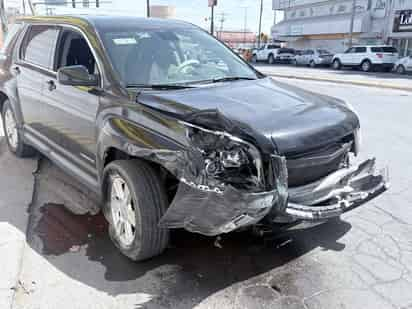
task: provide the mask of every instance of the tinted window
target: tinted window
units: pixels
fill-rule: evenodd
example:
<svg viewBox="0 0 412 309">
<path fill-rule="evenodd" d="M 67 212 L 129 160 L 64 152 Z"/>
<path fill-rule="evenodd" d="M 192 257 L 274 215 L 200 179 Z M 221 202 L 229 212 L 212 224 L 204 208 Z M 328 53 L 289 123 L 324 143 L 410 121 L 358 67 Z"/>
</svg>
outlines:
<svg viewBox="0 0 412 309">
<path fill-rule="evenodd" d="M 268 45 L 268 49 L 276 49 L 276 45 Z"/>
<path fill-rule="evenodd" d="M 59 41 L 58 48 L 57 46 L 58 54 L 57 64 L 56 71 L 62 67 L 77 65 L 81 65 L 87 68 L 89 74 L 97 74 L 97 67 L 95 59 L 91 50 L 90 49 L 88 44 L 84 37 L 79 33 L 75 31 L 69 30 L 64 30 Z"/>
<path fill-rule="evenodd" d="M 7 54 L 10 52 L 9 47 L 14 40 L 18 37 L 17 35 L 22 27 L 22 24 L 13 24 L 9 29 L 4 41 L 4 44 L 0 51 L 0 54 Z"/>
<path fill-rule="evenodd" d="M 58 29 L 54 27 L 40 25 L 38 26 L 31 26 L 27 34 L 26 35 L 21 55 L 23 59 L 33 64 L 41 66 L 47 68 L 52 69 L 52 58 L 55 48 L 55 44 L 57 39 L 58 33 Z"/>
<path fill-rule="evenodd" d="M 355 50 L 356 53 L 366 53 L 366 47 L 356 47 Z"/>
<path fill-rule="evenodd" d="M 371 51 L 374 52 L 379 52 L 383 53 L 381 52 L 388 53 L 398 53 L 397 49 L 393 47 L 371 47 Z"/>
<path fill-rule="evenodd" d="M 281 47 L 278 51 L 278 54 L 283 54 L 287 53 L 294 54 L 294 49 L 282 48 Z"/>
<path fill-rule="evenodd" d="M 330 55 L 331 53 L 330 52 L 326 50 L 319 49 L 317 50 L 318 54 L 323 55 Z"/>
<path fill-rule="evenodd" d="M 349 48 L 349 49 L 344 52 L 346 53 L 354 53 L 355 52 L 355 48 Z"/>
</svg>

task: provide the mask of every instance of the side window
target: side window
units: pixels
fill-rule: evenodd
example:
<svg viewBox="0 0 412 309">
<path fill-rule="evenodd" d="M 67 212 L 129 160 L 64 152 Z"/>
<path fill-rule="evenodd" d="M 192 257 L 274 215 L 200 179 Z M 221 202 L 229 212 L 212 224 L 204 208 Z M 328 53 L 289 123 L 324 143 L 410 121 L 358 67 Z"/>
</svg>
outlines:
<svg viewBox="0 0 412 309">
<path fill-rule="evenodd" d="M 30 28 L 26 34 L 23 45 L 21 51 L 21 58 L 28 62 L 48 69 L 52 69 L 52 60 L 59 31 L 57 27 L 53 27 L 41 25 L 33 25 L 35 26 L 30 26 Z"/>
<path fill-rule="evenodd" d="M 354 53 L 355 51 L 355 47 L 354 49 L 353 47 L 348 49 L 344 52 L 347 53 Z"/>
<path fill-rule="evenodd" d="M 358 53 L 366 53 L 366 47 L 356 47 L 355 52 Z"/>
<path fill-rule="evenodd" d="M 89 74 L 97 74 L 98 72 L 96 62 L 92 52 L 86 40 L 83 35 L 75 31 L 71 30 L 63 30 L 58 43 L 57 49 L 57 56 L 55 64 L 55 71 L 62 67 L 77 65 L 82 65 L 87 68 Z"/>
</svg>

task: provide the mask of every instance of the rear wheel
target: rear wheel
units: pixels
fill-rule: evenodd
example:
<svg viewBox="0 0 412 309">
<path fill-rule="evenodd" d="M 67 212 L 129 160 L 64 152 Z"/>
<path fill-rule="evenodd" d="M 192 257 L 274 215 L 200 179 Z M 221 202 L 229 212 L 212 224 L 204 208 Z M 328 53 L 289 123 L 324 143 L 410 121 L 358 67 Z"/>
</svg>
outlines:
<svg viewBox="0 0 412 309">
<path fill-rule="evenodd" d="M 333 69 L 337 70 L 341 69 L 341 63 L 339 59 L 335 59 L 332 64 Z"/>
<path fill-rule="evenodd" d="M 4 103 L 2 111 L 2 117 L 3 127 L 6 139 L 7 144 L 10 151 L 19 157 L 30 157 L 35 155 L 36 151 L 30 146 L 24 143 L 20 132 L 18 126 L 16 118 L 13 110 L 9 101 L 7 99 Z"/>
<path fill-rule="evenodd" d="M 372 63 L 368 60 L 364 60 L 361 65 L 361 70 L 364 72 L 370 72 L 372 69 Z"/>
<path fill-rule="evenodd" d="M 316 65 L 315 61 L 311 60 L 313 61 L 310 61 L 309 65 L 311 68 L 315 68 L 316 66 Z"/>
<path fill-rule="evenodd" d="M 399 74 L 405 74 L 406 70 L 404 66 L 403 65 L 399 65 L 396 69 L 396 72 Z"/>
<path fill-rule="evenodd" d="M 112 240 L 121 252 L 132 260 L 141 261 L 152 257 L 158 255 L 163 252 L 168 243 L 169 237 L 169 231 L 158 227 L 159 221 L 165 212 L 168 204 L 165 190 L 160 180 L 159 176 L 153 168 L 145 162 L 140 160 L 121 160 L 110 163 L 105 169 L 104 174 L 106 195 L 105 208 L 105 212 L 106 216 L 109 220 L 109 233 Z"/>
</svg>

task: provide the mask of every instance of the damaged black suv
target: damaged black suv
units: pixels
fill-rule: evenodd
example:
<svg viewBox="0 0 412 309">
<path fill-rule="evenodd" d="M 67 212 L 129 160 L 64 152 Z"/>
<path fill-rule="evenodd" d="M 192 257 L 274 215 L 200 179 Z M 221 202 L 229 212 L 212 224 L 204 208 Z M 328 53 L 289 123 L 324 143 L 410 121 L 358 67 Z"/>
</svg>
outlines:
<svg viewBox="0 0 412 309">
<path fill-rule="evenodd" d="M 298 88 L 274 81 L 255 70 L 224 45 L 201 29 L 184 22 L 128 17 L 90 16 L 28 17 L 18 20 L 10 30 L 0 57 L 0 105 L 8 148 L 18 156 L 29 156 L 37 150 L 93 191 L 102 199 L 103 211 L 110 225 L 110 236 L 122 253 L 134 260 L 143 260 L 161 253 L 168 245 L 169 229 L 180 228 L 210 236 L 214 236 L 245 228 L 282 226 L 288 228 L 318 224 L 336 217 L 382 192 L 387 187 L 385 173 L 375 171 L 375 163 L 372 159 L 355 165 L 351 162 L 359 152 L 360 128 L 359 119 L 350 106 L 339 100 L 304 91 Z"/>
</svg>

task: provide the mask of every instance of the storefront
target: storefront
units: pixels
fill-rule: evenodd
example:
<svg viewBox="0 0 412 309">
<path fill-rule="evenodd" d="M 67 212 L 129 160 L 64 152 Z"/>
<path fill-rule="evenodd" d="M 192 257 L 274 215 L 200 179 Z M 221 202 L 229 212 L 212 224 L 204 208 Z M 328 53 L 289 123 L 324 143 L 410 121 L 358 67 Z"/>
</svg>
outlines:
<svg viewBox="0 0 412 309">
<path fill-rule="evenodd" d="M 399 10 L 394 12 L 393 22 L 391 32 L 389 38 L 389 43 L 396 47 L 399 50 L 400 56 L 408 56 L 412 55 L 412 9 L 408 10 Z"/>
</svg>

